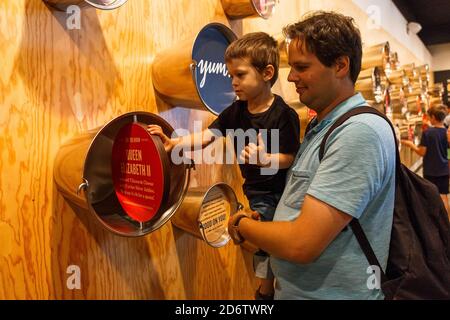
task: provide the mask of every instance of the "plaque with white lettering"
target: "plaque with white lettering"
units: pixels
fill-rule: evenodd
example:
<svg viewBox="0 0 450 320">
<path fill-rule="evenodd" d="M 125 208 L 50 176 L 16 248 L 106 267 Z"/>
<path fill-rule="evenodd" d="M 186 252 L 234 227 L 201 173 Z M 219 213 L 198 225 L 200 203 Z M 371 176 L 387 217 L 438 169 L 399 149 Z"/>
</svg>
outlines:
<svg viewBox="0 0 450 320">
<path fill-rule="evenodd" d="M 146 222 L 156 217 L 164 209 L 164 205 L 169 187 L 169 181 L 167 171 L 168 158 L 159 137 L 150 135 L 145 128 L 145 126 L 138 123 L 130 123 L 121 128 L 114 141 L 111 161 L 113 182 L 116 195 L 123 209 L 127 215 L 136 221 L 141 222 Z"/>
<path fill-rule="evenodd" d="M 210 24 L 203 28 L 199 33 L 194 44 L 192 54 L 192 59 L 197 63 L 194 72 L 197 91 L 201 99 L 207 108 L 213 113 L 217 115 L 221 113 L 227 107 L 232 104 L 236 97 L 232 85 L 230 76 L 229 76 L 224 57 L 225 52 L 229 44 L 235 39 L 235 35 L 227 27 L 217 24 Z"/>
<path fill-rule="evenodd" d="M 230 201 L 222 188 L 217 187 L 209 190 L 205 197 L 199 213 L 199 219 L 202 235 L 205 241 L 210 244 L 216 244 L 222 242 L 224 239 L 228 239 L 229 235 L 227 229 L 228 222 L 231 212 L 231 208 Z"/>
</svg>

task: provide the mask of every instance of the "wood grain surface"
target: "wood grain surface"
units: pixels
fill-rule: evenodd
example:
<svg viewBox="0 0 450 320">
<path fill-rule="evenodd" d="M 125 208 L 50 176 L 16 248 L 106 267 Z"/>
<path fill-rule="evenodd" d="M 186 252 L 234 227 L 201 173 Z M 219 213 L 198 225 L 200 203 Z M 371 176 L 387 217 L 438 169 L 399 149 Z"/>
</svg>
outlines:
<svg viewBox="0 0 450 320">
<path fill-rule="evenodd" d="M 238 36 L 251 31 L 264 31 L 274 35 L 280 33 L 283 25 L 294 22 L 309 10 L 316 9 L 315 1 L 280 1 L 271 19 L 228 20 L 220 0 L 169 0 L 159 1 L 131 0 L 115 11 L 101 11 L 85 5 L 80 10 L 80 29 L 70 29 L 75 14 L 54 10 L 40 0 L 0 0 L 0 47 L 2 71 L 0 75 L 0 299 L 252 299 L 255 287 L 251 253 L 231 244 L 219 249 L 212 248 L 202 241 L 167 223 L 156 231 L 144 237 L 128 238 L 117 236 L 106 230 L 83 207 L 68 203 L 54 182 L 55 160 L 59 148 L 70 139 L 85 134 L 124 113 L 140 110 L 159 114 L 175 128 L 193 129 L 194 121 L 202 121 L 201 127 L 205 128 L 216 118 L 209 112 L 166 103 L 155 92 L 152 80 L 152 63 L 158 53 L 173 47 L 195 34 L 207 23 L 220 22 L 230 27 Z M 234 164 L 217 165 L 200 164 L 193 173 L 191 186 L 207 186 L 222 181 L 230 183 L 242 204 L 248 205 L 241 188 L 242 180 L 238 167 Z M 288 101 L 298 99 L 293 86 L 286 81 L 287 73 L 285 69 L 273 89 Z M 339 5 L 322 6 L 323 9 L 338 9 L 365 18 L 364 13 L 348 0 L 342 0 Z M 80 289 L 69 289 L 67 283 L 72 274 L 66 270 L 72 265 L 79 266 L 80 274 Z M 76 175 L 84 158 L 81 152 L 66 158 Z"/>
</svg>

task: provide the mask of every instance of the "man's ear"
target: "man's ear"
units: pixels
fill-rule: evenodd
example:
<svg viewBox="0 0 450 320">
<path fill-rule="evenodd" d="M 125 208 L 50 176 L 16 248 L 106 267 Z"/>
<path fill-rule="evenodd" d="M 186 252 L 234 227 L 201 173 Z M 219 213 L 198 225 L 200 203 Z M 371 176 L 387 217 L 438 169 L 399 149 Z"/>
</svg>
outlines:
<svg viewBox="0 0 450 320">
<path fill-rule="evenodd" d="M 264 81 L 269 81 L 274 77 L 275 73 L 275 69 L 273 65 L 270 64 L 266 66 L 263 71 L 262 74 Z"/>
<path fill-rule="evenodd" d="M 344 78 L 347 76 L 351 77 L 350 76 L 350 58 L 347 56 L 342 56 L 337 58 L 335 64 L 336 76 L 339 78 Z"/>
</svg>

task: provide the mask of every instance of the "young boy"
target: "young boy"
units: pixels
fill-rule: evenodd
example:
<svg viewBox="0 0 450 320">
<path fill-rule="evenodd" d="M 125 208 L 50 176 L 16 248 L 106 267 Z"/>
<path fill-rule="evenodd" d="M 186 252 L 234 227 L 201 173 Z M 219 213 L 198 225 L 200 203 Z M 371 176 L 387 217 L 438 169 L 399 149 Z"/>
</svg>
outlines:
<svg viewBox="0 0 450 320">
<path fill-rule="evenodd" d="M 449 215 L 448 199 L 449 187 L 449 170 L 447 156 L 448 141 L 447 136 L 447 130 L 444 125 L 444 120 L 447 114 L 447 108 L 441 104 L 430 108 L 427 112 L 430 118 L 430 124 L 433 126 L 423 132 L 422 138 L 419 146 L 416 146 L 412 141 L 406 140 L 401 141 L 402 144 L 409 147 L 415 152 L 422 157 L 424 157 L 423 164 L 423 177 L 436 185 Z"/>
<path fill-rule="evenodd" d="M 148 125 L 148 131 L 152 134 L 159 135 L 164 143 L 166 150 L 172 150 L 175 145 L 196 149 L 205 147 L 213 141 L 215 136 L 212 130 L 220 131 L 223 137 L 227 134 L 226 130 L 234 130 L 243 129 L 234 133 L 234 149 L 240 161 L 240 170 L 245 181 L 243 187 L 244 192 L 249 201 L 250 208 L 258 213 L 262 221 L 271 221 L 285 185 L 286 172 L 292 163 L 299 148 L 300 125 L 297 113 L 285 103 L 282 98 L 272 93 L 271 88 L 278 78 L 279 54 L 277 43 L 271 36 L 262 32 L 248 34 L 230 44 L 225 53 L 225 59 L 234 90 L 239 99 L 221 113 L 217 119 L 205 130 L 200 134 L 195 134 L 174 139 L 169 139 L 158 126 Z M 260 250 L 254 255 L 254 266 L 256 275 L 261 281 L 254 297 L 259 300 L 273 299 L 274 289 L 273 282 L 274 278 L 267 253 Z M 261 130 L 279 130 L 278 153 L 271 153 L 271 147 L 275 141 L 264 143 L 261 137 Z M 252 143 L 245 142 L 245 147 L 238 151 L 237 135 L 241 131 L 257 133 Z M 262 168 L 270 166 L 276 162 L 278 170 L 270 175 L 262 174 Z M 258 154 L 257 162 L 251 161 Z M 201 141 L 201 145 L 196 145 L 197 141 Z M 273 135 L 267 134 L 269 139 Z"/>
</svg>

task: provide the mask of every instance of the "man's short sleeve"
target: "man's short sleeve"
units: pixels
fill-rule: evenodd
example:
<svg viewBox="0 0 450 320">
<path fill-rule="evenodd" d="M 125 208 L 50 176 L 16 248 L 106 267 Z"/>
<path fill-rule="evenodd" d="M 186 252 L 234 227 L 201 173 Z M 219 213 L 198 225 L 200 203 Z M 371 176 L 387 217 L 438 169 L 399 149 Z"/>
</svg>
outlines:
<svg viewBox="0 0 450 320">
<path fill-rule="evenodd" d="M 356 218 L 360 217 L 370 203 L 394 172 L 395 166 L 395 145 L 392 131 L 384 119 L 374 120 L 378 123 L 377 130 L 363 122 L 355 122 L 343 125 L 334 131 L 330 136 L 325 149 L 325 154 L 309 188 L 307 193 L 335 208 Z"/>
</svg>

